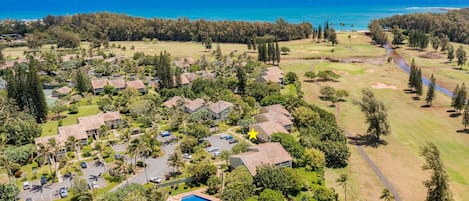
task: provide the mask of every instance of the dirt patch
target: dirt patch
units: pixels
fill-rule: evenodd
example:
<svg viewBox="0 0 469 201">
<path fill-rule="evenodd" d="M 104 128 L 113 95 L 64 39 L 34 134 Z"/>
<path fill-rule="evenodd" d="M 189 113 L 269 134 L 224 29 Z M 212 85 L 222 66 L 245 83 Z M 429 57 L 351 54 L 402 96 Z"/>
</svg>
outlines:
<svg viewBox="0 0 469 201">
<path fill-rule="evenodd" d="M 372 69 L 367 69 L 366 72 L 369 73 L 374 73 L 376 71 Z"/>
<path fill-rule="evenodd" d="M 341 75 L 349 75 L 349 72 L 340 70 L 331 70 L 335 73 Z"/>
<path fill-rule="evenodd" d="M 310 53 L 315 54 L 319 54 L 321 52 L 317 51 L 313 50 L 314 51 L 310 51 Z"/>
<path fill-rule="evenodd" d="M 425 54 L 421 54 L 418 56 L 422 58 L 433 59 L 438 59 L 442 58 L 441 54 L 437 52 L 431 51 L 433 52 L 426 52 Z"/>
<path fill-rule="evenodd" d="M 397 87 L 393 85 L 389 85 L 382 83 L 376 83 L 372 85 L 373 88 L 380 89 L 391 89 L 395 90 L 399 89 Z"/>
<path fill-rule="evenodd" d="M 383 65 L 385 62 L 385 58 L 383 57 L 367 58 L 355 57 L 352 57 L 348 58 L 343 58 L 339 59 L 335 58 L 325 58 L 332 62 L 347 63 L 365 63 L 375 65 Z"/>
</svg>

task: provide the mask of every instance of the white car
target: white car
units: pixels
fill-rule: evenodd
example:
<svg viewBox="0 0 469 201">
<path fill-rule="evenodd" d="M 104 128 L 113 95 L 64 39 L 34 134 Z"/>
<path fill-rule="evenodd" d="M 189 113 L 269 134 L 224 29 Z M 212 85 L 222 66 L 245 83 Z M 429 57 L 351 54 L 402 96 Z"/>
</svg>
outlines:
<svg viewBox="0 0 469 201">
<path fill-rule="evenodd" d="M 152 177 L 148 180 L 150 180 L 150 182 L 157 183 L 161 183 L 162 181 L 162 179 L 158 177 Z"/>
<path fill-rule="evenodd" d="M 24 181 L 26 182 L 23 182 L 23 190 L 27 190 L 31 188 L 31 187 L 28 181 Z"/>
<path fill-rule="evenodd" d="M 89 189 L 95 189 L 99 188 L 99 186 L 96 181 L 92 181 L 92 182 L 88 184 Z"/>
<path fill-rule="evenodd" d="M 187 159 L 191 159 L 192 157 L 192 155 L 188 153 L 184 153 L 183 156 L 183 158 Z"/>
<path fill-rule="evenodd" d="M 206 151 L 210 152 L 214 152 L 219 150 L 218 147 L 210 147 L 206 149 L 208 150 Z"/>
</svg>

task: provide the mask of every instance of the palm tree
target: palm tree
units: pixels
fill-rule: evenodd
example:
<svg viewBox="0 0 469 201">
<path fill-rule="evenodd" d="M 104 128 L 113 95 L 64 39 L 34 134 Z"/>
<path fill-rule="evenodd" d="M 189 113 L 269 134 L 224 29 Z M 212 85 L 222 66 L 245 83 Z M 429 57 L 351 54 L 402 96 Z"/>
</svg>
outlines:
<svg viewBox="0 0 469 201">
<path fill-rule="evenodd" d="M 184 164 L 182 160 L 182 153 L 181 155 L 180 151 L 175 151 L 174 153 L 169 156 L 168 161 L 168 165 L 174 168 L 175 168 L 176 171 L 174 172 L 179 172 L 179 168 L 183 166 Z"/>
<path fill-rule="evenodd" d="M 120 138 L 125 144 L 126 142 L 127 148 L 130 144 L 132 134 L 132 130 L 131 132 L 130 128 L 127 128 L 123 130 L 120 135 Z"/>
<path fill-rule="evenodd" d="M 11 178 L 13 177 L 12 167 L 14 163 L 13 163 L 9 160 L 7 156 L 3 155 L 0 155 L 0 167 L 2 167 L 6 169 L 7 170 L 7 174 L 9 181 L 9 183 L 13 183 L 12 182 Z"/>
<path fill-rule="evenodd" d="M 102 125 L 98 130 L 98 135 L 101 137 L 106 137 L 107 140 L 109 140 L 109 135 L 111 130 L 110 130 L 108 126 L 104 125 Z"/>
<path fill-rule="evenodd" d="M 47 146 L 48 146 L 50 150 L 49 158 L 51 165 L 53 162 L 54 170 L 54 171 L 52 175 L 51 175 L 53 178 L 53 182 L 57 176 L 58 172 L 58 166 L 57 161 L 58 155 L 60 151 L 61 147 L 60 146 L 57 142 L 55 138 L 50 138 L 48 141 Z"/>
<path fill-rule="evenodd" d="M 347 195 L 346 197 L 347 187 L 348 175 L 346 174 L 341 174 L 337 180 L 335 181 L 338 182 L 340 186 L 343 186 L 344 190 L 344 197 L 345 199 L 343 200 L 347 201 Z"/>
<path fill-rule="evenodd" d="M 69 147 L 71 151 L 75 152 L 75 154 L 77 157 L 78 161 L 80 161 L 79 148 L 79 143 L 77 139 L 76 140 L 75 136 L 69 136 L 66 141 L 67 147 Z"/>
<path fill-rule="evenodd" d="M 116 170 L 121 174 L 124 174 L 126 179 L 127 185 L 128 183 L 127 176 L 131 171 L 132 170 L 131 165 L 130 165 L 125 161 L 127 160 L 121 159 L 115 161 L 116 166 Z"/>
<path fill-rule="evenodd" d="M 131 163 L 132 167 L 135 167 L 136 163 L 137 157 L 138 156 L 140 152 L 140 148 L 142 148 L 139 146 L 141 141 L 138 137 L 137 139 L 135 139 L 130 142 L 130 146 L 127 147 L 127 152 L 129 155 L 131 159 Z"/>
<path fill-rule="evenodd" d="M 99 159 L 102 162 L 103 166 L 105 172 L 106 170 L 106 164 L 104 160 L 103 155 L 105 151 L 106 146 L 102 141 L 98 139 L 95 143 L 94 146 L 94 147 L 97 152 L 96 154 L 98 155 Z"/>
<path fill-rule="evenodd" d="M 389 190 L 390 189 L 385 188 L 384 190 L 383 188 L 382 195 L 381 194 L 380 199 L 383 199 L 385 201 L 394 201 L 395 199 L 394 197 Z"/>
<path fill-rule="evenodd" d="M 144 169 L 147 181 L 148 183 L 148 176 L 147 171 L 146 160 L 151 153 L 152 153 L 153 149 L 151 142 L 149 137 L 145 136 L 139 141 L 141 143 L 138 145 L 140 148 L 140 155 L 142 160 L 144 164 Z M 146 132 L 144 135 L 148 135 Z"/>
</svg>

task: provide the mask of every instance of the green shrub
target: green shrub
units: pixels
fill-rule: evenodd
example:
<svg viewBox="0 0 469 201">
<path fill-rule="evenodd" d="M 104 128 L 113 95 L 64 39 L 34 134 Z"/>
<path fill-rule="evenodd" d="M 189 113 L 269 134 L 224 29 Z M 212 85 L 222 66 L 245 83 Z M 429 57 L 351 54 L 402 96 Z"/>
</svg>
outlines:
<svg viewBox="0 0 469 201">
<path fill-rule="evenodd" d="M 69 106 L 68 109 L 68 114 L 77 114 L 79 111 L 77 104 L 73 104 Z"/>
</svg>

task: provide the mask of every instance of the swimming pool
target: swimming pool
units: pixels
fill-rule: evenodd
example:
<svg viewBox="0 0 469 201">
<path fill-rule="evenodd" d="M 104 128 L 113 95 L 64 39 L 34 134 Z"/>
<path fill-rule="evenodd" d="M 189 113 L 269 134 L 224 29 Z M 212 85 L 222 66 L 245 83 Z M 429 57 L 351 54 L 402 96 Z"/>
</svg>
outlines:
<svg viewBox="0 0 469 201">
<path fill-rule="evenodd" d="M 187 195 L 189 196 L 184 196 L 181 201 L 211 201 L 211 200 L 203 198 L 199 196 L 195 195 Z"/>
</svg>

